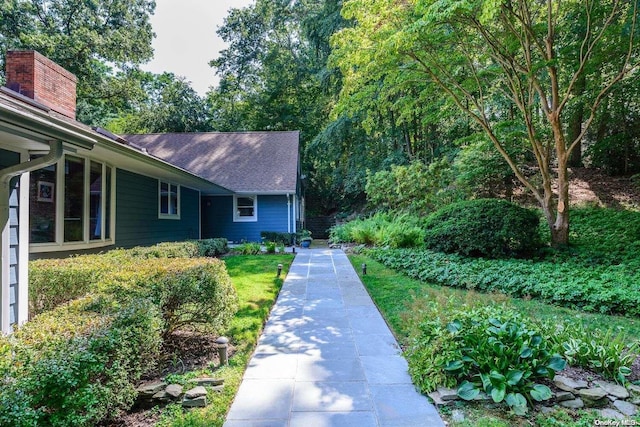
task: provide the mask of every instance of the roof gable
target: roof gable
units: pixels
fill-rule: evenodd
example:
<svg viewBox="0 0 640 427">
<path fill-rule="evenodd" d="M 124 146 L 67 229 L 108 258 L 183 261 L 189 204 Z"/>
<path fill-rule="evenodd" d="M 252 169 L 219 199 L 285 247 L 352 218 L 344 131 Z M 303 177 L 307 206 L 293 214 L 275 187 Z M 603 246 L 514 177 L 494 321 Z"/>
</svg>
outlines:
<svg viewBox="0 0 640 427">
<path fill-rule="evenodd" d="M 297 186 L 299 155 L 299 131 L 277 132 L 179 133 L 132 135 L 124 135 L 125 140 L 145 148 L 149 153 L 212 182 L 236 192 L 253 193 L 295 193 Z"/>
</svg>

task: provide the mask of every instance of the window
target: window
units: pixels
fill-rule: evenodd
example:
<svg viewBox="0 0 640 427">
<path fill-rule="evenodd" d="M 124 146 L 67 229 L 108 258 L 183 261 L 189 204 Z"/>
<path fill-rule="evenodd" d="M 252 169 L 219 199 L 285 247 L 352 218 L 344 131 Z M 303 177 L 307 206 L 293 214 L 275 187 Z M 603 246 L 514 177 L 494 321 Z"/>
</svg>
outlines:
<svg viewBox="0 0 640 427">
<path fill-rule="evenodd" d="M 76 247 L 102 246 L 109 244 L 112 213 L 111 192 L 112 168 L 105 164 L 73 155 L 66 155 L 56 164 L 31 172 L 30 177 L 30 241 L 35 252 L 50 251 L 61 245 L 70 245 Z"/>
<path fill-rule="evenodd" d="M 180 219 L 180 187 L 177 185 L 161 181 L 159 181 L 159 218 Z"/>
<path fill-rule="evenodd" d="M 238 222 L 245 221 L 257 221 L 257 196 L 250 196 L 244 195 L 242 196 L 234 195 L 234 221 Z"/>
</svg>

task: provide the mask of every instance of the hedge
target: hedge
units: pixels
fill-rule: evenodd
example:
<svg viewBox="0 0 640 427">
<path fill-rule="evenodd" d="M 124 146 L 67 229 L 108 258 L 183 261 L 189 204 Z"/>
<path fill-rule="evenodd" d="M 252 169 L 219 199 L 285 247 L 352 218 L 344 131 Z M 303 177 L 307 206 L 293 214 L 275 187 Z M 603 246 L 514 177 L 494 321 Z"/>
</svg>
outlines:
<svg viewBox="0 0 640 427">
<path fill-rule="evenodd" d="M 201 258 L 186 259 L 182 258 L 167 259 L 149 259 L 142 262 L 129 264 L 130 268 L 119 268 L 111 272 L 98 286 L 99 291 L 111 295 L 121 301 L 147 298 L 159 307 L 165 324 L 164 336 L 186 326 L 192 329 L 215 333 L 226 327 L 237 309 L 237 295 L 223 262 L 217 259 Z"/>
<path fill-rule="evenodd" d="M 29 265 L 29 309 L 31 317 L 54 308 L 59 305 L 85 295 L 90 292 L 95 290 L 95 284 L 107 275 L 131 263 L 137 263 L 136 269 L 143 263 L 137 262 L 141 259 L 189 258 L 218 256 L 228 252 L 228 244 L 226 239 L 220 238 L 194 241 L 174 242 L 162 243 L 148 247 L 136 247 L 129 249 L 116 249 L 103 254 L 80 255 L 62 259 L 44 259 L 31 261 Z"/>
<path fill-rule="evenodd" d="M 49 259 L 32 262 L 31 305 L 39 314 L 8 337 L 0 337 L 0 425 L 23 426 L 90 426 L 131 407 L 136 396 L 135 383 L 154 367 L 164 337 L 181 328 L 216 333 L 227 327 L 237 309 L 237 296 L 223 262 L 219 259 L 195 257 L 226 247 L 226 241 L 218 240 L 204 243 L 190 242 L 158 245 L 154 247 L 112 251 L 106 254 L 78 256 L 62 260 Z"/>
<path fill-rule="evenodd" d="M 162 320 L 156 305 L 141 299 L 123 305 L 105 295 L 92 295 L 74 301 L 39 316 L 16 331 L 13 335 L 0 338 L 0 425 L 23 426 L 91 426 L 132 406 L 136 395 L 134 385 L 146 371 L 153 367 L 160 349 L 161 342 Z"/>
<path fill-rule="evenodd" d="M 296 237 L 296 233 L 281 232 L 267 231 L 261 231 L 260 233 L 261 239 L 265 242 L 273 242 L 277 244 L 290 245 L 294 244 L 294 238 Z"/>
</svg>

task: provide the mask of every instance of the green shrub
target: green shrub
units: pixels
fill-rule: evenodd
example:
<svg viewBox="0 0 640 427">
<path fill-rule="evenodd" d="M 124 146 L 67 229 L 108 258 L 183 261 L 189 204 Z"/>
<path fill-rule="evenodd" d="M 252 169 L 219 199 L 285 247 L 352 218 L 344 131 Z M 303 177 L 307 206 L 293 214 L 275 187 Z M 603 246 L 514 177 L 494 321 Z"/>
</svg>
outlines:
<svg viewBox="0 0 640 427">
<path fill-rule="evenodd" d="M 282 244 L 286 246 L 289 246 L 293 244 L 293 238 L 295 237 L 295 233 L 280 232 L 268 231 L 261 231 L 260 234 L 262 240 L 266 242 L 274 242 L 278 244 Z"/>
<path fill-rule="evenodd" d="M 122 268 L 111 273 L 100 286 L 101 291 L 120 300 L 134 300 L 140 298 L 148 298 L 160 308 L 164 322 L 165 328 L 163 335 L 168 335 L 178 329 L 186 327 L 209 332 L 218 332 L 227 326 L 237 308 L 237 296 L 223 262 L 217 259 L 205 258 L 196 258 L 188 259 L 177 258 L 173 259 L 150 259 L 143 262 L 132 262 L 128 268 Z"/>
<path fill-rule="evenodd" d="M 205 239 L 196 241 L 199 247 L 199 256 L 216 257 L 225 254 L 229 252 L 228 244 L 228 240 L 225 238 L 214 238 L 210 239 Z"/>
<path fill-rule="evenodd" d="M 491 199 L 474 200 L 458 202 L 445 207 L 430 215 L 425 221 L 426 235 L 425 239 L 427 247 L 434 250 L 449 253 L 458 253 L 464 255 L 496 258 L 514 256 L 521 256 L 533 253 L 540 247 L 541 243 L 539 233 L 539 216 L 534 212 L 503 200 Z"/>
<path fill-rule="evenodd" d="M 246 255 L 255 255 L 260 253 L 261 251 L 261 246 L 259 243 L 253 242 L 248 242 L 239 245 L 234 248 L 233 251 L 239 254 Z"/>
<path fill-rule="evenodd" d="M 43 259 L 30 261 L 29 293 L 30 315 L 31 317 L 96 290 L 98 284 L 104 276 L 120 269 L 127 269 L 131 263 L 138 264 L 140 259 L 168 258 L 193 258 L 203 256 L 211 257 L 221 255 L 228 252 L 227 240 L 222 238 L 195 241 L 175 242 L 167 242 L 148 247 L 136 247 L 129 249 L 115 249 L 103 254 L 81 255 L 63 259 Z"/>
<path fill-rule="evenodd" d="M 357 219 L 344 224 L 334 226 L 330 230 L 330 240 L 335 243 L 345 243 L 350 242 L 367 245 L 386 246 L 394 248 L 417 247 L 423 246 L 424 236 L 424 229 L 419 225 L 420 219 L 407 214 L 399 214 L 394 215 L 385 213 L 378 213 L 366 219 Z"/>
<path fill-rule="evenodd" d="M 124 305 L 99 295 L 78 300 L 38 316 L 15 332 L 7 341 L 11 351 L 4 354 L 5 362 L 8 357 L 11 366 L 5 373 L 0 391 L 0 425 L 23 426 L 91 426 L 130 407 L 135 399 L 135 384 L 143 374 L 153 367 L 160 349 L 162 321 L 155 305 L 143 300 Z"/>
<path fill-rule="evenodd" d="M 351 228 L 355 222 L 353 221 L 335 225 L 330 228 L 329 233 L 329 241 L 335 243 L 348 243 L 353 241 L 351 235 Z"/>
<path fill-rule="evenodd" d="M 457 386 L 459 396 L 466 400 L 473 400 L 482 390 L 497 403 L 504 401 L 516 413 L 522 415 L 527 412 L 527 405 L 534 401 L 548 400 L 552 395 L 548 387 L 536 381 L 554 377 L 555 372 L 564 368 L 566 362 L 558 355 L 553 355 L 549 341 L 540 332 L 543 328 L 503 306 L 492 306 L 476 308 L 465 306 L 447 309 L 444 318 L 442 308 L 433 303 L 421 315 L 422 321 L 412 329 L 409 347 L 406 352 L 412 377 L 423 392 L 429 392 L 439 385 Z"/>
<path fill-rule="evenodd" d="M 373 207 L 398 212 L 410 212 L 419 215 L 423 215 L 449 203 L 460 200 L 462 196 L 452 185 L 454 178 L 454 171 L 450 164 L 445 158 L 427 165 L 416 160 L 409 165 L 393 165 L 389 171 L 385 170 L 367 175 L 367 181 L 365 189 L 368 203 Z"/>
<path fill-rule="evenodd" d="M 266 252 L 270 254 L 272 254 L 276 252 L 276 243 L 274 242 L 266 242 L 265 244 Z"/>
<path fill-rule="evenodd" d="M 165 242 L 150 246 L 143 246 L 131 248 L 126 251 L 131 257 L 147 259 L 152 258 L 193 258 L 201 255 L 201 249 L 199 243 L 196 241 L 184 241 L 180 242 Z"/>
<path fill-rule="evenodd" d="M 629 342 L 620 334 L 615 334 L 611 330 L 603 331 L 599 329 L 587 331 L 582 325 L 571 324 L 573 325 L 553 325 L 548 333 L 557 351 L 563 355 L 570 365 L 583 367 L 599 373 L 622 384 L 626 383 L 626 377 L 631 374 L 631 366 L 640 354 L 640 340 Z"/>
<path fill-rule="evenodd" d="M 201 246 L 190 241 L 129 250 L 116 250 L 103 255 L 89 255 L 60 260 L 43 260 L 36 262 L 35 282 L 44 295 L 34 300 L 43 308 L 90 291 L 93 293 L 39 314 L 8 338 L 0 338 L 0 425 L 31 426 L 95 425 L 103 419 L 131 406 L 135 397 L 134 384 L 145 371 L 153 367 L 163 337 L 177 330 L 186 328 L 215 333 L 228 326 L 237 308 L 237 296 L 223 262 L 214 258 L 173 258 L 182 255 L 194 255 Z"/>
</svg>

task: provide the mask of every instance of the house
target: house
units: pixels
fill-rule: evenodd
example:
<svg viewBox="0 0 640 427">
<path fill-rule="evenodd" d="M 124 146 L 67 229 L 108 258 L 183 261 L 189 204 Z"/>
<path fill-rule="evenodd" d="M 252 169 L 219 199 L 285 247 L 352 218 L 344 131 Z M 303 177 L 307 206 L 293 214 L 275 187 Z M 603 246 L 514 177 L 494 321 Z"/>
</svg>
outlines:
<svg viewBox="0 0 640 427">
<path fill-rule="evenodd" d="M 258 240 L 260 231 L 294 231 L 302 219 L 297 136 L 296 132 L 281 133 L 286 148 L 281 153 L 277 136 L 268 133 L 177 135 L 152 135 L 131 137 L 131 141 L 99 128 L 89 127 L 75 120 L 76 77 L 35 51 L 9 51 L 6 56 L 6 87 L 0 87 L 0 285 L 0 326 L 3 333 L 11 332 L 12 325 L 26 321 L 28 317 L 28 260 L 39 257 L 62 257 L 71 254 L 206 237 L 227 237 L 231 240 Z M 285 171 L 279 178 L 264 171 L 251 176 L 261 181 L 258 187 L 234 182 L 235 172 L 245 171 L 245 177 L 257 170 L 260 159 L 251 156 L 268 156 L 266 150 L 279 155 L 270 156 L 274 170 Z M 199 150 L 181 149 L 180 144 L 188 142 Z M 207 149 L 228 151 L 222 154 Z M 243 141 L 249 141 L 242 150 Z"/>
<path fill-rule="evenodd" d="M 202 198 L 202 238 L 224 237 L 233 242 L 260 241 L 260 231 L 273 231 L 296 232 L 304 215 L 304 208 L 300 182 L 299 141 L 299 131 L 284 132 L 189 133 L 170 134 L 125 135 L 125 139 L 145 149 L 151 154 L 230 190 L 234 194 L 204 194 Z"/>
</svg>

